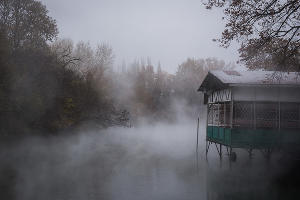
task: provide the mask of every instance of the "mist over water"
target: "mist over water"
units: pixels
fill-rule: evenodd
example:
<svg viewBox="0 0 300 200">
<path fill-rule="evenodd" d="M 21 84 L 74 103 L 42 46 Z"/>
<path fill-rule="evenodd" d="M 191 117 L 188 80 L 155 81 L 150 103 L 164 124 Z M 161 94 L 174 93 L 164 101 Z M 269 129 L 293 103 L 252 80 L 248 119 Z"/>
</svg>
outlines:
<svg viewBox="0 0 300 200">
<path fill-rule="evenodd" d="M 196 199 L 205 197 L 205 180 L 203 176 L 200 180 L 196 173 L 195 152 L 196 125 L 195 121 L 186 121 L 181 124 L 167 124 L 145 125 L 134 128 L 112 128 L 101 131 L 91 131 L 63 137 L 47 138 L 28 138 L 18 144 L 8 147 L 3 147 L 1 155 L 2 165 L 1 176 L 11 180 L 12 193 L 15 195 L 14 199 Z M 10 173 L 14 177 L 7 177 Z"/>
<path fill-rule="evenodd" d="M 242 151 L 238 152 L 238 162 L 230 164 L 226 155 L 224 155 L 223 162 L 219 161 L 215 148 L 211 145 L 207 162 L 205 158 L 205 119 L 201 116 L 199 136 L 199 162 L 197 171 L 196 154 L 196 120 L 187 118 L 181 120 L 177 123 L 163 123 L 149 124 L 145 123 L 133 128 L 114 127 L 103 130 L 87 130 L 83 127 L 80 132 L 62 136 L 44 138 L 40 137 L 28 137 L 17 143 L 7 144 L 1 147 L 1 155 L 0 177 L 2 182 L 1 196 L 7 199 L 27 200 L 40 199 L 76 199 L 80 200 L 89 199 L 126 199 L 131 200 L 146 199 L 229 199 L 243 197 L 242 199 L 268 199 L 279 196 L 272 183 L 278 164 L 277 160 L 266 162 L 259 152 L 255 152 L 255 159 L 249 160 L 246 153 Z M 266 189 L 271 192 L 265 193 Z"/>
<path fill-rule="evenodd" d="M 300 111 L 299 101 L 295 95 L 298 91 L 299 84 L 282 83 L 277 73 L 299 71 L 299 25 L 284 31 L 286 24 L 298 24 L 300 4 L 296 1 L 274 1 L 269 5 L 268 1 L 248 1 L 206 1 L 153 0 L 149 1 L 132 0 L 128 1 L 112 0 L 83 1 L 27 0 L 0 0 L 0 200 L 196 200 L 201 199 L 216 200 L 299 199 L 300 177 L 299 144 L 292 141 L 299 131 Z M 218 144 L 211 144 L 207 156 L 206 125 L 206 116 L 212 116 L 213 125 L 229 124 L 227 114 L 231 116 L 231 126 L 242 129 L 230 133 L 230 145 L 235 145 L 231 135 L 235 134 L 244 149 L 233 149 L 237 156 L 237 162 L 230 162 L 228 149 L 223 146 L 223 157 L 218 155 Z M 280 82 L 274 84 L 269 79 L 259 81 L 255 71 L 252 81 L 243 82 L 239 72 L 242 68 L 250 70 L 278 70 L 270 78 Z M 213 70 L 223 70 L 229 77 L 239 76 L 238 81 L 223 81 L 223 77 L 208 73 Z M 256 145 L 256 134 L 246 134 L 244 138 L 253 137 L 250 144 L 238 135 L 250 127 L 260 134 Z M 216 99 L 211 115 L 203 104 L 208 96 Z M 220 107 L 221 95 L 215 97 L 214 93 L 223 94 L 232 102 L 230 113 L 226 103 Z M 256 87 L 266 90 L 265 98 L 257 98 Z M 253 150 L 253 159 L 247 155 L 254 148 L 269 148 Z M 293 138 L 280 134 L 291 131 Z M 237 64 L 233 63 L 239 53 L 241 58 Z M 229 86 L 230 92 L 218 91 Z M 240 49 L 236 51 L 235 42 L 239 43 Z M 246 23 L 248 19 L 254 19 L 253 24 Z M 277 97 L 273 85 L 279 88 Z M 247 94 L 247 88 L 253 92 L 253 96 Z M 199 126 L 199 144 L 196 148 L 198 133 Z M 263 120 L 266 126 L 257 126 Z M 284 94 L 279 91 L 288 88 Z M 227 50 L 219 48 L 218 43 Z M 268 137 L 274 133 L 276 137 Z"/>
</svg>

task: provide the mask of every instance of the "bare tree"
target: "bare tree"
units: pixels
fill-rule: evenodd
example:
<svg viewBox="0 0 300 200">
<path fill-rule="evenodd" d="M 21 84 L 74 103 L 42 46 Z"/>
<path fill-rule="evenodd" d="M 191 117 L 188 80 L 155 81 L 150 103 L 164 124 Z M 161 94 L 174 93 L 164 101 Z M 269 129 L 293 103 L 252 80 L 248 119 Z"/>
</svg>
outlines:
<svg viewBox="0 0 300 200">
<path fill-rule="evenodd" d="M 105 68 L 107 69 L 112 66 L 114 60 L 114 56 L 112 48 L 107 44 L 103 43 L 98 45 L 96 49 L 95 55 L 96 65 L 98 67 Z"/>
<path fill-rule="evenodd" d="M 57 61 L 58 62 L 65 68 L 74 69 L 72 70 L 77 71 L 79 70 L 79 66 L 81 59 L 81 58 L 74 55 L 74 48 L 73 41 L 70 39 L 58 39 L 50 45 L 50 48 L 55 57 L 56 57 Z"/>
<path fill-rule="evenodd" d="M 218 40 L 223 47 L 228 47 L 233 39 L 241 43 L 240 53 L 242 62 L 245 62 L 250 69 L 257 68 L 274 69 L 286 71 L 292 70 L 290 71 L 300 70 L 299 61 L 300 51 L 299 53 L 300 41 L 300 0 L 234 0 L 230 1 L 224 0 L 208 0 L 203 2 L 209 10 L 214 7 L 224 8 L 225 17 L 227 22 L 221 38 Z"/>
</svg>

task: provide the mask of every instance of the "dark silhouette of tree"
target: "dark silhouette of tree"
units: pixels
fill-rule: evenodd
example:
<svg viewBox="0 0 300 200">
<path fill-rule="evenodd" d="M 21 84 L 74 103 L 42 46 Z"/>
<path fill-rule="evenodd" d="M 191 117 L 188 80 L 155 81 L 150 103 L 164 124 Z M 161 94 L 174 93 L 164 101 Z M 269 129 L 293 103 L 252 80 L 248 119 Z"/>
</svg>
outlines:
<svg viewBox="0 0 300 200">
<path fill-rule="evenodd" d="M 222 46 L 227 47 L 229 46 L 231 41 L 236 40 L 241 43 L 240 53 L 241 57 L 241 61 L 245 63 L 250 69 L 260 68 L 269 69 L 274 69 L 284 71 L 300 71 L 299 58 L 300 54 L 299 50 L 300 44 L 300 0 L 235 0 L 231 1 L 221 0 L 208 0 L 203 2 L 209 10 L 214 7 L 224 8 L 227 24 L 222 34 L 222 38 L 218 40 Z"/>
<path fill-rule="evenodd" d="M 48 11 L 44 5 L 43 6 L 41 2 L 33 0 L 0 0 L 0 25 L 7 33 L 8 38 L 11 44 L 11 47 L 15 49 L 23 46 L 32 47 L 36 48 L 45 47 L 47 41 L 52 41 L 57 35 L 58 31 L 55 20 L 48 16 Z"/>
<path fill-rule="evenodd" d="M 47 15 L 48 11 L 39 1 L 29 0 L 0 0 L 0 7 L 0 120 L 0 133 L 12 135 L 36 132 L 41 133 L 56 133 L 62 130 L 74 128 L 87 121 L 92 121 L 101 126 L 124 125 L 128 117 L 124 117 L 124 109 L 117 110 L 110 92 L 112 85 L 112 77 L 113 53 L 112 48 L 105 44 L 100 44 L 94 49 L 87 43 L 80 42 L 74 47 L 72 40 L 58 40 L 51 44 L 49 42 L 56 37 L 57 31 L 55 20 Z"/>
</svg>

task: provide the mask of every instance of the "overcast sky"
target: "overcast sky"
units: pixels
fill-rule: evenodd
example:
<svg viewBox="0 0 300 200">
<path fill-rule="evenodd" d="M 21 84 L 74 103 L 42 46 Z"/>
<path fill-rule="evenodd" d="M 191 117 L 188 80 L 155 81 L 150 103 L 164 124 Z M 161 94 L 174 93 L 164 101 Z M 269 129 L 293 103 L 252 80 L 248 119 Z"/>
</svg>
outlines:
<svg viewBox="0 0 300 200">
<path fill-rule="evenodd" d="M 199 58 L 216 57 L 224 60 L 227 62 L 235 62 L 238 58 L 237 45 L 233 45 L 230 49 L 226 49 L 219 47 L 218 43 L 211 40 L 219 37 L 224 27 L 221 10 L 214 10 L 210 11 L 205 9 L 200 0 L 42 0 L 49 11 L 49 15 L 56 19 L 60 33 L 59 38 L 71 38 L 74 42 L 83 41 L 88 41 L 94 46 L 98 43 L 104 42 L 110 44 L 113 48 L 116 59 L 115 64 L 120 66 L 123 60 L 127 63 L 131 62 L 135 59 L 150 57 L 154 66 L 160 61 L 163 69 L 173 73 L 175 72 L 179 64 L 189 57 Z"/>
</svg>

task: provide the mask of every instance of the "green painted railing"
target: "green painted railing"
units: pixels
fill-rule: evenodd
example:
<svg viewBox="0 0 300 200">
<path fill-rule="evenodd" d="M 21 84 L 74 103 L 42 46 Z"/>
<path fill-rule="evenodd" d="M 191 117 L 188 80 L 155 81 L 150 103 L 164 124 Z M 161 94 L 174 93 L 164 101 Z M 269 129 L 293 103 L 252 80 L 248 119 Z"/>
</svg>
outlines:
<svg viewBox="0 0 300 200">
<path fill-rule="evenodd" d="M 266 129 L 258 129 L 236 128 L 232 128 L 212 126 L 207 126 L 207 140 L 236 148 L 269 148 L 282 146 L 287 145 L 300 145 L 300 130 L 284 130 L 278 131 L 280 130 Z"/>
</svg>

